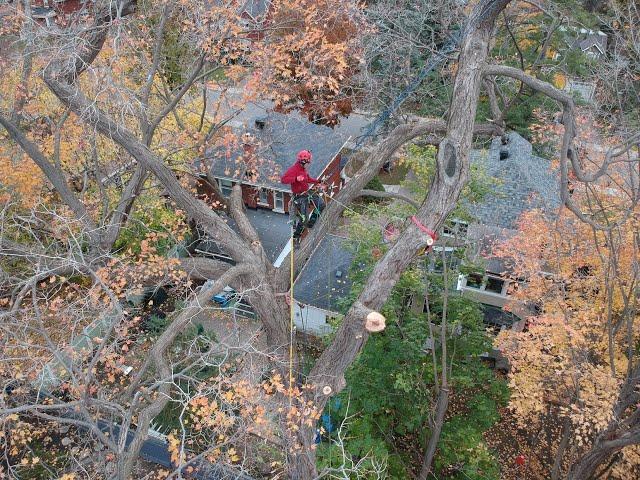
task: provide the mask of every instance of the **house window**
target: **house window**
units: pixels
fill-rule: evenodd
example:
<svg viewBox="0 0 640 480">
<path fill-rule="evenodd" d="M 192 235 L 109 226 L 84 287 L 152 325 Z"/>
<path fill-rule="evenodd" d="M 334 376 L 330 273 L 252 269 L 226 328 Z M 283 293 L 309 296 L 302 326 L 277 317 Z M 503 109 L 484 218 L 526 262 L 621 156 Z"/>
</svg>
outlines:
<svg viewBox="0 0 640 480">
<path fill-rule="evenodd" d="M 269 190 L 263 188 L 259 190 L 259 194 L 258 203 L 262 205 L 269 205 Z"/>
<path fill-rule="evenodd" d="M 273 193 L 274 203 L 274 210 L 277 211 L 284 212 L 284 196 L 283 192 L 275 192 Z"/>
<path fill-rule="evenodd" d="M 481 289 L 483 285 L 483 277 L 481 274 L 475 273 L 470 273 L 467 278 L 466 285 L 468 287 L 474 288 Z"/>
<path fill-rule="evenodd" d="M 505 283 L 505 281 L 497 277 L 488 276 L 485 288 L 485 290 L 498 294 L 502 294 Z"/>
<path fill-rule="evenodd" d="M 484 275 L 477 273 L 472 273 L 467 276 L 466 283 L 466 287 L 493 293 L 494 294 L 505 295 L 508 289 L 509 282 L 502 278 L 490 275 Z"/>
<path fill-rule="evenodd" d="M 443 227 L 443 236 L 455 237 L 460 239 L 466 238 L 468 229 L 468 224 L 462 220 L 454 219 L 450 219 Z"/>
<path fill-rule="evenodd" d="M 220 179 L 218 180 L 220 189 L 223 196 L 228 197 L 231 195 L 233 184 L 233 182 L 229 180 L 224 180 Z"/>
</svg>

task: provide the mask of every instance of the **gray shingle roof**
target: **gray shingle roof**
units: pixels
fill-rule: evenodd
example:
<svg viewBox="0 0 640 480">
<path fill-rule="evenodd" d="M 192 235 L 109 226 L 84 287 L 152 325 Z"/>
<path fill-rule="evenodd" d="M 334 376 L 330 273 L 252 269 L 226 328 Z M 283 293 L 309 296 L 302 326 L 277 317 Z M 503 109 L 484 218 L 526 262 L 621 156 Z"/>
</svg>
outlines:
<svg viewBox="0 0 640 480">
<path fill-rule="evenodd" d="M 300 303 L 313 306 L 331 312 L 340 312 L 339 300 L 348 295 L 351 288 L 350 270 L 353 258 L 353 253 L 347 245 L 348 239 L 329 234 L 321 242 L 297 277 L 294 290 L 294 298 Z M 289 239 L 290 231 L 285 215 L 262 210 L 248 210 L 249 219 L 256 230 L 270 259 L 275 260 Z M 211 240 L 204 240 L 199 245 L 199 250 L 218 254 L 222 252 L 215 242 Z M 235 228 L 234 222 L 229 219 L 229 224 Z"/>
<path fill-rule="evenodd" d="M 509 132 L 507 145 L 502 146 L 499 138 L 494 139 L 488 152 L 475 150 L 471 154 L 473 164 L 480 166 L 487 175 L 498 180 L 498 184 L 492 187 L 492 193 L 487 194 L 481 202 L 468 204 L 469 211 L 481 224 L 503 228 L 514 229 L 521 214 L 534 208 L 541 208 L 548 212 L 557 209 L 560 203 L 559 197 L 558 176 L 551 169 L 549 161 L 533 155 L 531 144 L 515 132 Z M 506 150 L 509 154 L 508 158 L 500 160 L 500 150 Z"/>
<path fill-rule="evenodd" d="M 248 132 L 258 145 L 255 153 L 260 160 L 257 165 L 258 179 L 254 183 L 290 191 L 289 186 L 280 183 L 279 178 L 295 160 L 297 152 L 303 149 L 312 150 L 313 160 L 308 168 L 311 176 L 318 177 L 348 139 L 348 132 L 343 129 L 334 129 L 309 122 L 297 113 L 283 114 L 255 109 L 252 115 L 243 115 L 243 125 L 234 124 L 237 133 Z M 228 157 L 223 148 L 208 154 L 212 167 L 213 176 L 242 180 L 246 167 L 242 156 L 243 150 L 233 152 Z M 264 122 L 262 128 L 257 127 L 256 120 Z"/>
<path fill-rule="evenodd" d="M 264 209 L 259 209 L 255 210 L 247 209 L 247 216 L 258 234 L 267 255 L 272 262 L 276 260 L 288 241 L 290 241 L 291 229 L 290 225 L 288 224 L 289 216 Z"/>
<path fill-rule="evenodd" d="M 353 259 L 353 254 L 347 245 L 348 239 L 329 234 L 325 237 L 299 275 L 294 288 L 294 297 L 298 302 L 332 312 L 340 312 L 339 300 L 349 295 L 351 287 L 350 270 Z"/>
<path fill-rule="evenodd" d="M 289 217 L 283 214 L 264 209 L 246 209 L 246 213 L 249 220 L 256 231 L 261 241 L 266 254 L 272 262 L 276 260 L 288 241 L 290 240 L 291 229 L 288 223 Z M 219 254 L 223 253 L 214 240 L 207 239 L 199 243 L 198 248 L 202 251 L 215 254 Z M 237 230 L 236 224 L 231 218 L 224 216 L 225 219 L 230 226 Z"/>
<path fill-rule="evenodd" d="M 245 11 L 249 14 L 255 19 L 263 15 L 267 12 L 268 6 L 271 2 L 270 0 L 249 0 L 246 4 Z"/>
<path fill-rule="evenodd" d="M 577 41 L 577 44 L 582 51 L 585 51 L 594 46 L 602 53 L 604 54 L 606 50 L 608 38 L 607 35 L 600 32 L 594 32 L 588 34 L 582 39 Z"/>
</svg>

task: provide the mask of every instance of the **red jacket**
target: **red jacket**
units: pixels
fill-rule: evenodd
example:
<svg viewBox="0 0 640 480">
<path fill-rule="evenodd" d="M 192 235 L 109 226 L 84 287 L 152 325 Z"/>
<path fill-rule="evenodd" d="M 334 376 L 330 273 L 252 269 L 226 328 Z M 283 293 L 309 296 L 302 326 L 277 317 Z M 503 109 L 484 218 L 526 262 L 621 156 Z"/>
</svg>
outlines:
<svg viewBox="0 0 640 480">
<path fill-rule="evenodd" d="M 281 178 L 282 183 L 291 185 L 291 190 L 293 194 L 300 194 L 306 192 L 309 188 L 309 183 L 315 184 L 320 183 L 320 181 L 311 177 L 300 163 L 296 161 L 284 174 Z M 300 181 L 296 180 L 298 176 L 304 176 L 306 180 Z"/>
</svg>

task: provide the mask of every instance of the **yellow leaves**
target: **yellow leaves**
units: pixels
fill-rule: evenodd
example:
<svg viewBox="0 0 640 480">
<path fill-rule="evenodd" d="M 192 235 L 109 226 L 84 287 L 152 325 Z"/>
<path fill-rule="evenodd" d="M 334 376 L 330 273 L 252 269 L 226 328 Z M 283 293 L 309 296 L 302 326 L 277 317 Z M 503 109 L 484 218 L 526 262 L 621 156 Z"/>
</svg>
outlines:
<svg viewBox="0 0 640 480">
<path fill-rule="evenodd" d="M 563 89 L 565 88 L 567 79 L 565 75 L 561 73 L 555 73 L 553 77 L 553 83 L 556 88 Z"/>
<path fill-rule="evenodd" d="M 436 148 L 432 146 L 421 147 L 411 146 L 409 149 L 408 155 L 404 155 L 400 158 L 398 163 L 411 169 L 421 182 L 429 182 L 434 172 L 435 156 L 437 152 Z"/>
<path fill-rule="evenodd" d="M 613 406 L 619 394 L 621 383 L 628 367 L 626 333 L 609 331 L 608 312 L 614 319 L 623 319 L 630 313 L 625 310 L 625 300 L 634 281 L 633 266 L 637 261 L 633 239 L 637 230 L 633 222 L 623 222 L 615 234 L 594 233 L 589 226 L 563 211 L 550 223 L 540 211 L 524 214 L 520 222 L 518 234 L 505 242 L 496 250 L 513 264 L 513 277 L 527 279 L 527 285 L 512 294 L 517 301 L 538 304 L 539 314 L 528 317 L 528 330 L 524 332 L 501 332 L 495 342 L 511 362 L 510 383 L 512 393 L 510 404 L 522 426 L 543 420 L 550 408 L 559 408 L 561 415 L 571 420 L 576 444 L 587 448 L 597 434 L 607 428 L 612 419 Z M 637 318 L 631 332 L 636 343 L 640 337 Z M 597 194 L 597 185 L 591 193 L 591 202 Z M 575 193 L 573 199 L 580 202 L 580 195 Z M 612 280 L 611 271 L 616 271 L 616 278 Z"/>
<path fill-rule="evenodd" d="M 360 51 L 353 40 L 357 35 L 362 35 L 367 27 L 360 10 L 352 7 L 349 3 L 336 0 L 306 0 L 298 1 L 284 0 L 274 4 L 271 21 L 276 27 L 269 32 L 269 41 L 256 43 L 251 54 L 252 63 L 265 73 L 260 82 L 251 82 L 251 86 L 269 95 L 275 102 L 278 111 L 288 111 L 299 108 L 311 118 L 316 117 L 328 118 L 330 123 L 335 122 L 338 115 L 350 112 L 351 104 L 344 92 L 350 88 L 353 75 L 359 67 Z"/>
<path fill-rule="evenodd" d="M 57 480 L 76 480 L 77 478 L 75 473 L 68 473 L 63 475 Z"/>
<path fill-rule="evenodd" d="M 175 465 L 179 465 L 183 463 L 185 458 L 184 451 L 181 447 L 181 442 L 173 432 L 167 436 L 168 448 L 167 446 L 171 458 L 171 462 Z"/>
<path fill-rule="evenodd" d="M 234 448 L 230 448 L 227 452 L 229 458 L 231 462 L 237 462 L 241 459 Z"/>
<path fill-rule="evenodd" d="M 44 178 L 36 164 L 27 156 L 23 154 L 17 148 L 10 148 L 8 142 L 0 140 L 0 202 L 6 202 L 12 199 L 19 202 L 23 208 L 32 208 L 42 197 L 42 193 L 44 185 Z"/>
</svg>

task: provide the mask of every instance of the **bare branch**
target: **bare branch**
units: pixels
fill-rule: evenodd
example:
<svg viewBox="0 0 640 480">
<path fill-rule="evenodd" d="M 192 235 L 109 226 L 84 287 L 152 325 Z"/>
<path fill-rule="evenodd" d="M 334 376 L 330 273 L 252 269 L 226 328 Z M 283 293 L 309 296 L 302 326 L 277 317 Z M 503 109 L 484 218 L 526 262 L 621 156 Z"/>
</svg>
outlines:
<svg viewBox="0 0 640 480">
<path fill-rule="evenodd" d="M 25 152 L 39 167 L 49 180 L 64 202 L 69 206 L 76 216 L 90 231 L 95 230 L 96 226 L 87 211 L 85 207 L 78 199 L 70 189 L 62 172 L 58 169 L 50 162 L 46 158 L 35 144 L 27 138 L 17 125 L 0 113 L 0 123 L 6 130 L 14 141 L 16 141 Z"/>
<path fill-rule="evenodd" d="M 417 209 L 420 207 L 420 204 L 411 198 L 402 194 L 393 192 L 381 191 L 377 191 L 375 190 L 363 189 L 360 194 L 362 196 L 368 196 L 378 198 L 392 198 L 401 200 L 409 204 Z"/>
</svg>

